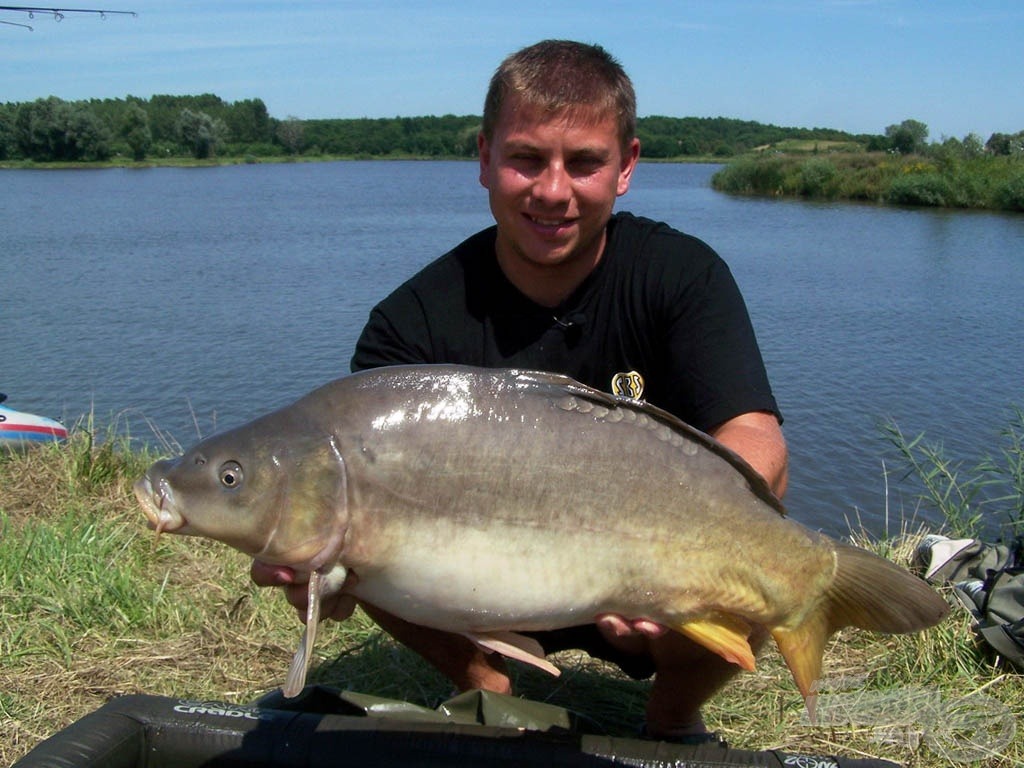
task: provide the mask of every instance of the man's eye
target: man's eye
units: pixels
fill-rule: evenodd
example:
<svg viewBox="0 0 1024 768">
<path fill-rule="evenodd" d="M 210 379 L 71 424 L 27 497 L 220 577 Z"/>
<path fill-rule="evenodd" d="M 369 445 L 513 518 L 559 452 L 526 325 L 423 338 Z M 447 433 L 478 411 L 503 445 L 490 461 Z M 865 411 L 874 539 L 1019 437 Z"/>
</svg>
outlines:
<svg viewBox="0 0 1024 768">
<path fill-rule="evenodd" d="M 603 166 L 602 160 L 590 157 L 573 160 L 569 163 L 569 171 L 575 175 L 586 175 L 594 173 L 600 170 Z"/>
</svg>

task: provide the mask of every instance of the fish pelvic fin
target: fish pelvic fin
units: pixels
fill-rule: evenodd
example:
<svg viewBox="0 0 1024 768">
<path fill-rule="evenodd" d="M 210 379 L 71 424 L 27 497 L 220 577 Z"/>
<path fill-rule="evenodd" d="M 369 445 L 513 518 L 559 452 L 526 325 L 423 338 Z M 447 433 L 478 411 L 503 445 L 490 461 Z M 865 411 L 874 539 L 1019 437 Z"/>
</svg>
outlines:
<svg viewBox="0 0 1024 768">
<path fill-rule="evenodd" d="M 508 657 L 534 666 L 554 676 L 560 676 L 561 672 L 555 665 L 546 660 L 544 651 L 540 643 L 534 639 L 524 635 L 508 631 L 496 631 L 485 633 L 476 633 L 468 632 L 463 634 L 479 647 L 489 652 L 496 652 Z"/>
<path fill-rule="evenodd" d="M 709 616 L 673 627 L 679 632 L 719 655 L 728 661 L 735 664 L 748 671 L 755 671 L 755 657 L 749 642 L 751 627 L 748 622 L 739 617 L 719 612 L 715 612 Z"/>
<path fill-rule="evenodd" d="M 785 660 L 804 699 L 810 719 L 814 723 L 817 683 L 821 676 L 823 653 L 829 637 L 840 629 L 849 626 L 882 633 L 905 633 L 922 630 L 939 623 L 948 613 L 949 607 L 943 598 L 921 579 L 895 564 L 867 550 L 835 541 L 836 567 L 834 578 L 823 597 L 795 627 L 775 627 L 771 633 Z"/>
</svg>

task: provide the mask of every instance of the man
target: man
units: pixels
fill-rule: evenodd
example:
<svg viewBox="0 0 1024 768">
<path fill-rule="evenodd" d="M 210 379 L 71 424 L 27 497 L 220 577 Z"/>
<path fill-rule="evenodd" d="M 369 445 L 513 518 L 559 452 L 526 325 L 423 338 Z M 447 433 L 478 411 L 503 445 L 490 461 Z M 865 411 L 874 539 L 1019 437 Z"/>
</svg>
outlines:
<svg viewBox="0 0 1024 768">
<path fill-rule="evenodd" d="M 612 211 L 615 201 L 628 190 L 639 156 L 633 87 L 619 64 L 601 48 L 567 41 L 543 41 L 506 58 L 491 80 L 479 139 L 480 183 L 487 189 L 495 226 L 476 234 L 412 278 L 375 307 L 357 345 L 352 370 L 399 363 L 452 363 L 547 370 L 566 374 L 595 387 L 649 400 L 717 438 L 746 459 L 781 497 L 787 482 L 787 455 L 778 412 L 742 298 L 725 264 L 703 243 L 661 224 Z M 691 739 L 705 732 L 700 705 L 738 669 L 687 638 L 648 621 L 605 614 L 584 627 L 535 635 L 547 652 L 573 647 L 614 662 L 637 679 L 655 675 L 646 712 L 645 734 L 658 738 Z M 464 637 L 410 624 L 369 605 L 362 606 L 383 628 L 446 673 L 459 688 L 511 692 L 504 659 L 481 650 Z M 289 585 L 289 601 L 303 606 L 306 592 L 288 569 L 253 564 L 256 583 Z M 323 610 L 343 619 L 352 611 L 352 599 L 340 597 Z"/>
</svg>

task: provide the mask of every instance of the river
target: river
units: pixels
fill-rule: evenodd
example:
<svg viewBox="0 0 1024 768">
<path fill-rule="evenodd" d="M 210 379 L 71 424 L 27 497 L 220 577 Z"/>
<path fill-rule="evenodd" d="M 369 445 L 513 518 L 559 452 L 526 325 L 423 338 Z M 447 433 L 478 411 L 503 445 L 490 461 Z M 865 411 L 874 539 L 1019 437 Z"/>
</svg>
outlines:
<svg viewBox="0 0 1024 768">
<path fill-rule="evenodd" d="M 2 280 L 0 284 L 0 387 L 14 408 L 63 419 L 69 426 L 91 413 L 102 434 L 110 425 L 152 445 L 182 445 L 285 404 L 321 383 L 346 373 L 355 340 L 371 306 L 401 280 L 491 220 L 474 162 L 334 162 L 179 169 L 169 168 L 0 172 Z M 1024 369 L 1024 216 L 729 197 L 709 189 L 714 166 L 642 163 L 620 208 L 668 222 L 709 242 L 729 263 L 746 298 L 785 422 L 793 465 L 786 504 L 795 518 L 831 533 L 844 533 L 852 520 L 879 534 L 898 530 L 902 520 L 936 523 L 934 514 L 916 503 L 917 488 L 903 480 L 879 425 L 890 419 L 910 437 L 922 432 L 967 467 L 1000 450 L 1000 431 L 1010 422 L 1012 405 L 1024 405 L 1021 374 Z"/>
</svg>

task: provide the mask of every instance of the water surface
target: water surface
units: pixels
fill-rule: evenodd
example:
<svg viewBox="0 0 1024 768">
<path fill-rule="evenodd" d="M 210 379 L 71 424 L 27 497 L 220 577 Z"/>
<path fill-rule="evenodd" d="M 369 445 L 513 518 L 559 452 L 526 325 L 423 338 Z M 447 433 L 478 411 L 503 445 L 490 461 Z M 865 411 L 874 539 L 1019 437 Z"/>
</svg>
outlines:
<svg viewBox="0 0 1024 768">
<path fill-rule="evenodd" d="M 118 169 L 94 171 L 5 171 L 0 174 L 4 279 L 0 286 L 0 387 L 13 407 L 74 422 L 90 411 L 101 425 L 116 422 L 141 440 L 156 441 L 151 427 L 182 445 L 280 406 L 346 371 L 354 343 L 371 306 L 415 270 L 491 221 L 475 164 L 467 162 L 341 162 L 186 169 Z M 1019 310 L 1024 282 L 1024 216 L 731 198 L 709 189 L 712 166 L 642 164 L 620 208 L 668 222 L 709 242 L 728 261 L 746 297 L 780 406 L 792 455 L 792 483 L 785 502 L 797 519 L 832 532 L 844 532 L 855 516 L 880 533 L 888 515 L 914 514 L 913 489 L 890 477 L 888 498 L 882 461 L 893 461 L 878 425 L 891 418 L 909 435 L 924 431 L 954 457 L 973 462 L 995 449 L 1013 403 L 1024 405 L 1021 382 L 1024 336 Z"/>
</svg>

